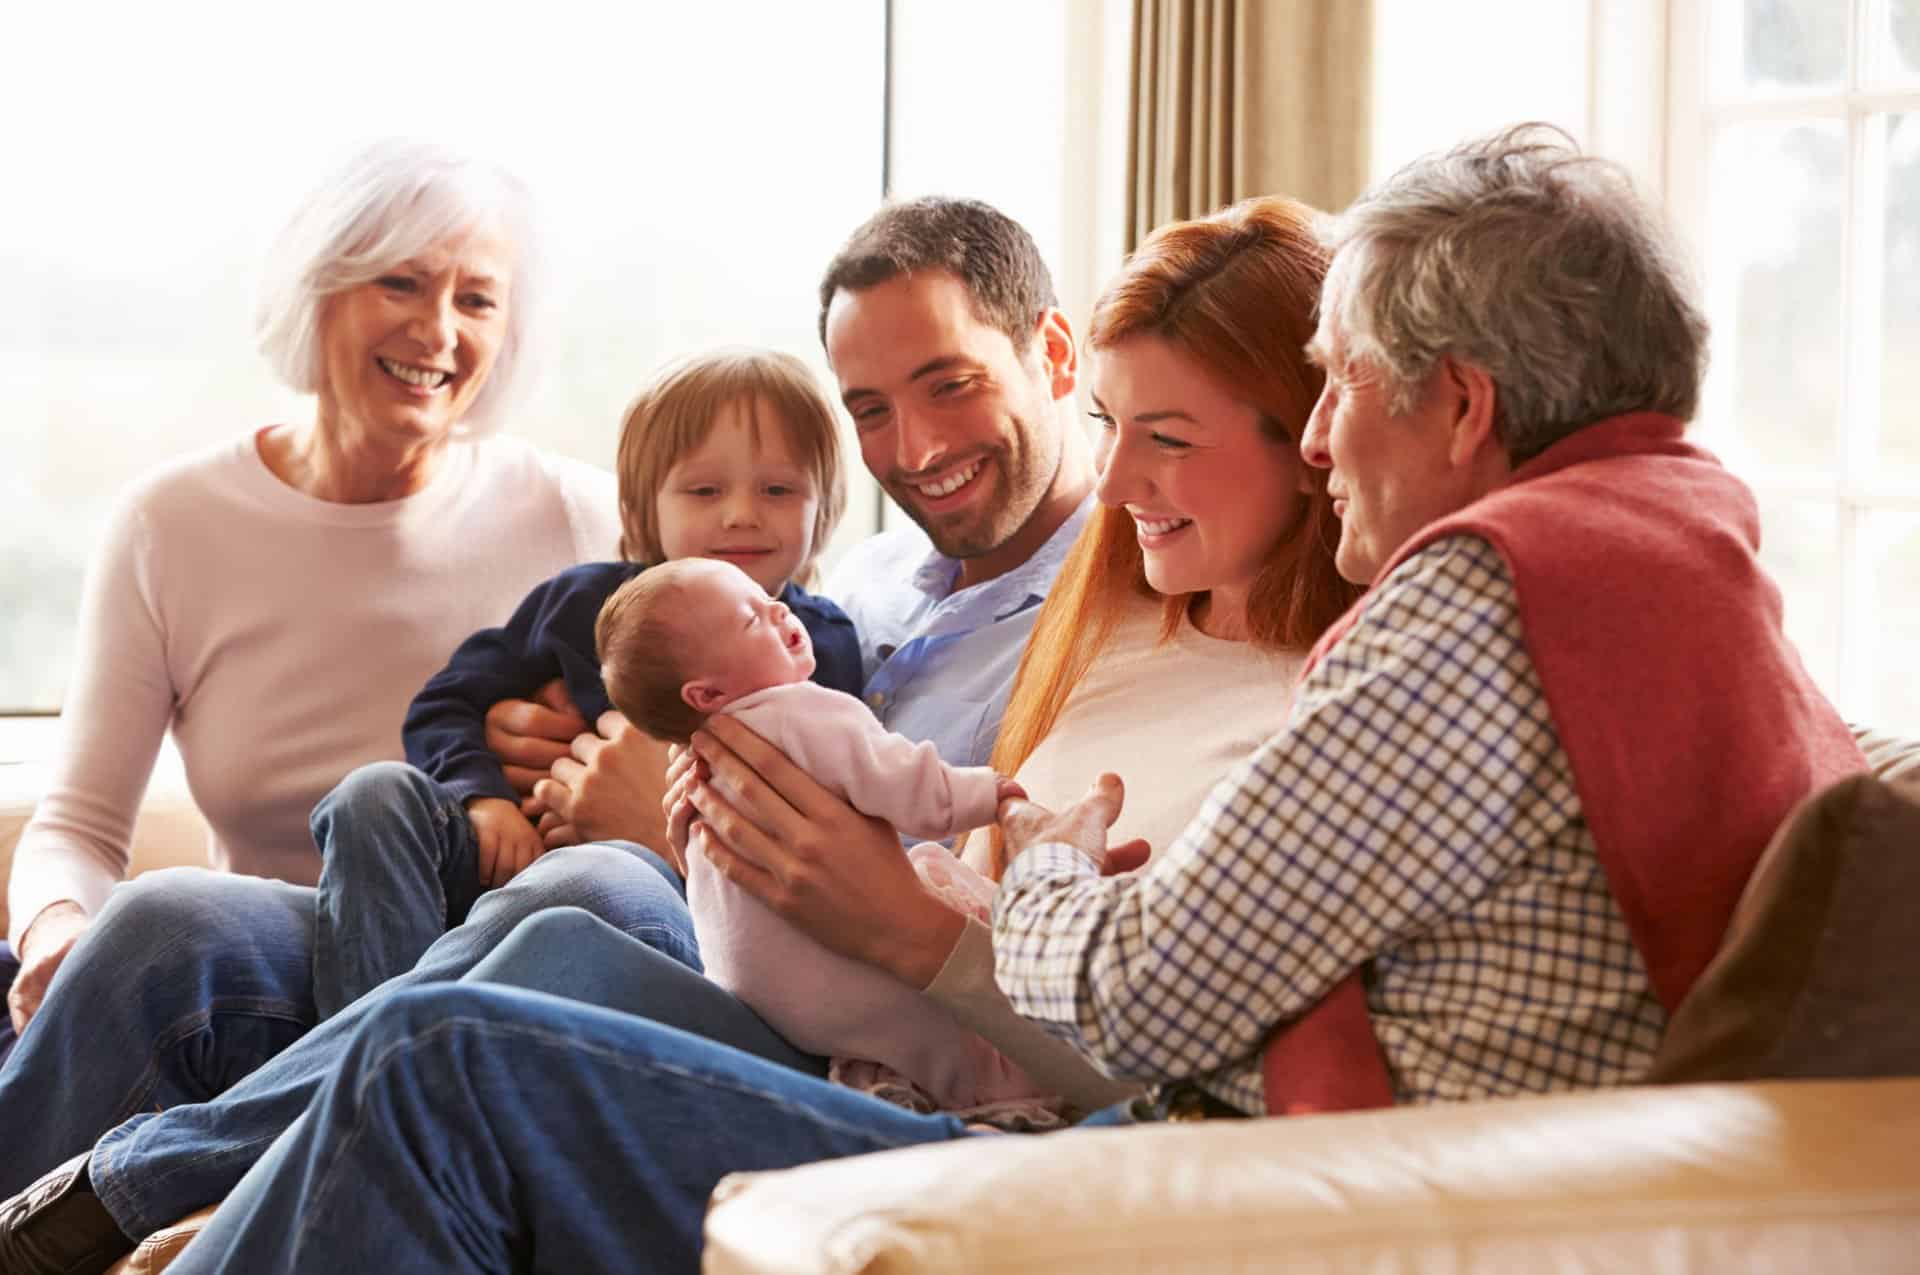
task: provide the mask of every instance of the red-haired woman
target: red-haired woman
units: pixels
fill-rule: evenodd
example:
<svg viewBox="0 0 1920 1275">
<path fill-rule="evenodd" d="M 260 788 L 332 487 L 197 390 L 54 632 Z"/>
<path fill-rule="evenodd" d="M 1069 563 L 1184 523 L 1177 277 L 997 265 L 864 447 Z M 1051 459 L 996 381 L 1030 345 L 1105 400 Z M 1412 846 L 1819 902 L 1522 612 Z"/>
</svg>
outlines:
<svg viewBox="0 0 1920 1275">
<path fill-rule="evenodd" d="M 910 1093 L 879 1097 L 638 1017 L 476 980 L 513 981 L 517 953 L 550 971 L 559 953 L 579 976 L 564 992 L 586 998 L 600 982 L 698 977 L 586 914 L 563 910 L 528 919 L 469 982 L 399 992 L 363 1022 L 303 1119 L 274 1143 L 176 1269 L 525 1269 L 531 1253 L 566 1269 L 692 1269 L 708 1192 L 722 1175 L 967 1135 L 983 1113 L 926 1112 Z M 1303 354 L 1326 261 L 1301 205 L 1264 198 L 1158 232 L 1137 251 L 1097 305 L 1091 338 L 1103 505 L 1069 558 L 1035 626 L 993 759 L 1044 805 L 1065 806 L 1102 770 L 1123 771 L 1134 784 L 1115 835 L 1168 845 L 1229 767 L 1282 727 L 1305 651 L 1356 595 L 1333 570 L 1335 524 L 1323 480 L 1301 462 L 1296 447 L 1322 382 Z M 751 857 L 794 835 L 835 838 L 834 868 L 817 888 L 770 903 L 822 943 L 895 974 L 924 991 L 1057 1093 L 1068 1116 L 1105 1106 L 1104 1120 L 1128 1119 L 1138 1087 L 1109 1079 L 1072 1049 L 1015 1013 L 995 985 L 988 928 L 953 912 L 923 889 L 891 829 L 850 810 L 749 734 L 727 733 L 764 781 L 727 754 L 758 829 L 701 792 L 700 809 Z M 701 829 L 709 856 L 731 854 Z"/>
</svg>

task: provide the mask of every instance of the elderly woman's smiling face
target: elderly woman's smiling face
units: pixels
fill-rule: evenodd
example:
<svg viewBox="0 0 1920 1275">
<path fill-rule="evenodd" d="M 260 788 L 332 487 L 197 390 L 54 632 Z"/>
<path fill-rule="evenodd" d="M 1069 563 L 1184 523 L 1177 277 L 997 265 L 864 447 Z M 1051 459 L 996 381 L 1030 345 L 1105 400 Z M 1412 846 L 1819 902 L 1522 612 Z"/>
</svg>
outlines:
<svg viewBox="0 0 1920 1275">
<path fill-rule="evenodd" d="M 372 279 L 327 298 L 321 318 L 321 340 L 325 372 L 319 393 L 321 427 L 333 430 L 338 441 L 404 446 L 441 441 L 465 415 L 485 385 L 506 334 L 515 259 L 507 238 L 490 229 L 480 229 L 444 240 Z"/>
</svg>

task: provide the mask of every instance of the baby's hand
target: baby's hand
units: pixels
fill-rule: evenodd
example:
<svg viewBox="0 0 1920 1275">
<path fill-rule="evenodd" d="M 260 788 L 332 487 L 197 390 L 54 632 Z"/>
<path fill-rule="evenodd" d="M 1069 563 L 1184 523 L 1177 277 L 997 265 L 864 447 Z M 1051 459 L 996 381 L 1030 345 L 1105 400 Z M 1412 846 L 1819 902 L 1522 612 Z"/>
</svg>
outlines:
<svg viewBox="0 0 1920 1275">
<path fill-rule="evenodd" d="M 543 852 L 544 844 L 541 836 L 515 802 L 503 799 L 482 797 L 468 803 L 467 814 L 475 835 L 478 875 L 482 888 L 493 888 L 507 883 Z"/>
<path fill-rule="evenodd" d="M 1003 803 L 1009 800 L 1029 800 L 1028 794 L 1021 784 L 1015 779 L 1002 775 L 997 781 L 996 804 Z"/>
</svg>

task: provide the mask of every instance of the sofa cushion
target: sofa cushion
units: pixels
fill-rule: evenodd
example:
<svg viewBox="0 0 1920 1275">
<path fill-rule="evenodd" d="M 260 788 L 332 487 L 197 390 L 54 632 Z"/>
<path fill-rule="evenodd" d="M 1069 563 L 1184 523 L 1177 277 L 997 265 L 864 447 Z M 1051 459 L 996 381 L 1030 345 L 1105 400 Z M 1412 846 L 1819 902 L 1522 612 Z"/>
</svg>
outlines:
<svg viewBox="0 0 1920 1275">
<path fill-rule="evenodd" d="M 107 1275 L 157 1275 L 168 1268 L 211 1218 L 215 1208 L 209 1206 L 147 1237 L 127 1256 L 110 1268 Z"/>
<path fill-rule="evenodd" d="M 1889 784 L 1910 800 L 1920 803 L 1920 739 L 1908 739 L 1869 729 L 1855 727 L 1855 738 L 1867 758 L 1870 773 Z"/>
<path fill-rule="evenodd" d="M 1887 781 L 1863 773 L 1832 786 L 1803 803 L 1767 848 L 1730 926 L 1723 950 L 1676 1012 L 1648 1078 L 1652 1082 L 1920 1075 L 1920 984 L 1911 978 L 1911 918 L 1920 902 L 1920 801 L 1910 800 Z M 1920 766 L 1895 772 L 1895 783 L 1920 780 Z"/>
<path fill-rule="evenodd" d="M 1514 1275 L 1521 1272 L 1791 1275 L 1908 1271 L 1920 1246 L 1920 1181 L 1913 1172 L 1913 1148 L 1920 1137 L 1920 1080 L 1623 1089 L 1608 1093 L 1427 1106 L 1368 1113 L 976 1138 L 722 1180 L 708 1212 L 703 1270 L 709 1275 L 925 1275 L 988 1271 L 1026 1275 L 1123 1275 L 1130 1272 L 1393 1272 L 1399 1275 Z"/>
</svg>

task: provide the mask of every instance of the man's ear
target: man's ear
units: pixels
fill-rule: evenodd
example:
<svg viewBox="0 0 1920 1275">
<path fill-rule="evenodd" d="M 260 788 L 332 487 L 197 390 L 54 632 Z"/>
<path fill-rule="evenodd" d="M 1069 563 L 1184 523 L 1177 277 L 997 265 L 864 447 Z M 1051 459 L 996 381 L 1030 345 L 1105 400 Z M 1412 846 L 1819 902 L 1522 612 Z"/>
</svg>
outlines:
<svg viewBox="0 0 1920 1275">
<path fill-rule="evenodd" d="M 1059 401 L 1071 395 L 1077 386 L 1078 361 L 1077 348 L 1070 322 L 1062 310 L 1050 307 L 1040 318 L 1036 331 L 1036 336 L 1054 400 Z"/>
<path fill-rule="evenodd" d="M 1471 465 L 1490 448 L 1504 456 L 1504 447 L 1495 430 L 1497 387 L 1483 368 L 1449 357 L 1442 358 L 1438 371 L 1453 406 L 1450 428 L 1448 459 L 1457 469 Z"/>
<path fill-rule="evenodd" d="M 732 699 L 724 690 L 709 679 L 699 679 L 682 684 L 681 697 L 688 706 L 703 714 L 712 714 Z"/>
</svg>

